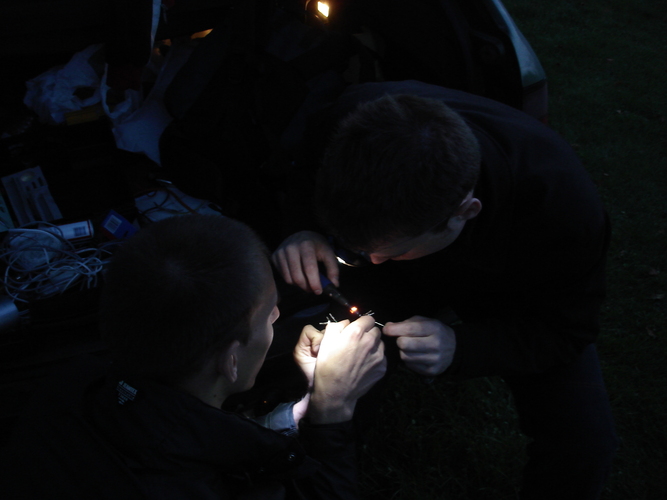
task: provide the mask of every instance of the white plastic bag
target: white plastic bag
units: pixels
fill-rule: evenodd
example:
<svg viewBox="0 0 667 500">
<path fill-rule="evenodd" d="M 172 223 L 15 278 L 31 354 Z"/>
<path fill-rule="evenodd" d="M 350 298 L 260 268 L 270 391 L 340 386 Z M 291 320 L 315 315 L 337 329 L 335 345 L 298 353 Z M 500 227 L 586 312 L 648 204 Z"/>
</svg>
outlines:
<svg viewBox="0 0 667 500">
<path fill-rule="evenodd" d="M 54 68 L 27 82 L 28 90 L 24 99 L 25 104 L 37 114 L 43 123 L 58 124 L 65 122 L 65 114 L 82 108 L 100 103 L 105 113 L 112 122 L 112 131 L 118 148 L 132 152 L 143 153 L 160 166 L 159 147 L 159 140 L 162 133 L 173 119 L 164 107 L 162 100 L 165 91 L 174 76 L 186 61 L 193 49 L 192 45 L 180 44 L 172 46 L 171 50 L 156 72 L 158 77 L 150 93 L 144 101 L 142 91 L 130 89 L 124 91 L 123 100 L 112 107 L 107 104 L 107 95 L 110 89 L 107 83 L 107 68 L 101 56 L 102 44 L 93 45 L 74 55 L 67 65 Z M 153 13 L 151 39 L 154 40 L 161 11 L 161 0 L 153 0 Z M 74 94 L 84 86 L 95 90 L 91 98 L 81 99 Z"/>
<path fill-rule="evenodd" d="M 103 65 L 94 64 L 95 57 L 102 48 L 103 44 L 95 44 L 74 55 L 66 65 L 53 68 L 26 82 L 27 91 L 24 100 L 25 105 L 36 113 L 42 123 L 55 124 L 62 124 L 65 120 L 64 114 L 101 102 L 100 84 Z M 84 89 L 92 89 L 93 94 L 89 97 L 83 99 L 76 95 L 77 90 Z"/>
<path fill-rule="evenodd" d="M 187 60 L 193 50 L 192 46 L 179 44 L 173 46 L 165 59 L 162 63 L 154 85 L 144 102 L 131 90 L 125 90 L 125 100 L 110 111 L 105 104 L 105 111 L 111 118 L 113 125 L 113 134 L 118 148 L 131 152 L 142 153 L 160 166 L 159 141 L 161 134 L 173 119 L 164 106 L 163 101 L 164 93 L 175 75 Z M 106 95 L 108 88 L 103 79 L 102 88 L 102 94 Z"/>
</svg>

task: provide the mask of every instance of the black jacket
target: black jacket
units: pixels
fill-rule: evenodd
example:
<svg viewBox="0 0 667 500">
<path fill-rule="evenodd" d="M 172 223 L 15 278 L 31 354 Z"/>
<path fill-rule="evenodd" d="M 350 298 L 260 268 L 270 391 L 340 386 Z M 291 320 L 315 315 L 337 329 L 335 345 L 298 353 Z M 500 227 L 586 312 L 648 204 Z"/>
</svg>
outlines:
<svg viewBox="0 0 667 500">
<path fill-rule="evenodd" d="M 457 241 L 441 251 L 414 261 L 390 262 L 377 266 L 400 282 L 400 276 L 410 284 L 406 287 L 395 286 L 394 292 L 415 302 L 415 294 L 422 294 L 420 300 L 437 306 L 430 313 L 450 305 L 462 321 L 454 326 L 457 342 L 454 361 L 447 372 L 458 377 L 539 372 L 569 361 L 587 345 L 595 340 L 599 330 L 599 311 L 604 295 L 604 268 L 609 236 L 608 220 L 593 182 L 570 146 L 551 129 L 522 112 L 488 99 L 415 81 L 362 84 L 350 87 L 336 103 L 334 116 L 343 116 L 358 103 L 376 99 L 385 94 L 409 94 L 441 100 L 461 115 L 476 135 L 482 150 L 481 176 L 473 194 L 482 201 L 483 208 L 478 217 L 469 221 Z M 417 306 L 411 313 L 422 313 Z"/>
<path fill-rule="evenodd" d="M 283 424 L 283 434 L 264 427 L 239 415 L 214 408 L 189 395 L 152 383 L 123 384 L 119 395 L 117 378 L 104 376 L 109 363 L 94 356 L 84 356 L 51 373 L 37 391 L 18 422 L 6 446 L 0 447 L 0 482 L 3 499 L 48 498 L 131 500 L 144 498 L 189 500 L 194 499 L 357 499 L 355 449 L 352 423 L 312 426 L 302 421 L 298 437 L 286 435 L 296 433 L 296 427 Z M 288 416 L 292 405 L 287 405 L 283 417 Z"/>
<path fill-rule="evenodd" d="M 283 499 L 287 498 L 336 499 L 356 498 L 356 467 L 352 423 L 314 426 L 303 421 L 297 435 L 296 427 L 287 427 L 282 434 L 242 416 L 212 407 L 192 396 L 152 382 L 130 383 L 111 378 L 90 396 L 89 403 L 91 420 L 98 431 L 123 457 L 138 478 L 144 494 L 151 499 Z M 291 418 L 292 404 L 281 408 Z"/>
</svg>

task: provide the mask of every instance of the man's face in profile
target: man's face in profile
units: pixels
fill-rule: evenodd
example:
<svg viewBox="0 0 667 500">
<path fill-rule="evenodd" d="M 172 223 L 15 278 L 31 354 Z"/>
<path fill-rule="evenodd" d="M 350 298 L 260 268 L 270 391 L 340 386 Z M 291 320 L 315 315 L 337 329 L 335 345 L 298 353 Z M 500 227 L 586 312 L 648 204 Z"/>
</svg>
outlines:
<svg viewBox="0 0 667 500">
<path fill-rule="evenodd" d="M 254 385 L 256 376 L 264 362 L 267 353 L 273 339 L 273 324 L 278 318 L 280 314 L 277 306 L 278 294 L 268 261 L 265 259 L 263 263 L 265 285 L 252 315 L 250 323 L 251 329 L 247 344 L 239 346 L 238 373 L 239 392 L 250 389 Z"/>
<path fill-rule="evenodd" d="M 477 216 L 482 208 L 481 202 L 473 196 L 473 191 L 470 191 L 459 205 L 457 212 L 446 221 L 446 225 L 444 229 L 440 231 L 429 230 L 415 237 L 407 238 L 402 238 L 386 243 L 366 254 L 367 259 L 374 264 L 380 264 L 388 260 L 414 260 L 437 252 L 451 245 L 461 233 L 467 221 Z M 441 227 L 444 221 L 437 223 L 433 228 Z"/>
</svg>

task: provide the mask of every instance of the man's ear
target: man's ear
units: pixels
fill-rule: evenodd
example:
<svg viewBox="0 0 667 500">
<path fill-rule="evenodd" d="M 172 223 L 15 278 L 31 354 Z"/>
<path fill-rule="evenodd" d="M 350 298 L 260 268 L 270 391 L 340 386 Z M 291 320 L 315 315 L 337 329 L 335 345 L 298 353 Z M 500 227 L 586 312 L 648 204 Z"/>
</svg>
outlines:
<svg viewBox="0 0 667 500">
<path fill-rule="evenodd" d="M 230 384 L 235 383 L 238 377 L 238 366 L 240 342 L 238 340 L 234 340 L 231 344 L 224 349 L 218 352 L 216 359 L 216 369 L 219 374 L 228 380 Z"/>
<path fill-rule="evenodd" d="M 455 215 L 460 220 L 466 221 L 471 219 L 477 216 L 480 212 L 482 208 L 482 204 L 480 200 L 476 198 L 472 198 L 465 202 L 457 211 Z"/>
</svg>

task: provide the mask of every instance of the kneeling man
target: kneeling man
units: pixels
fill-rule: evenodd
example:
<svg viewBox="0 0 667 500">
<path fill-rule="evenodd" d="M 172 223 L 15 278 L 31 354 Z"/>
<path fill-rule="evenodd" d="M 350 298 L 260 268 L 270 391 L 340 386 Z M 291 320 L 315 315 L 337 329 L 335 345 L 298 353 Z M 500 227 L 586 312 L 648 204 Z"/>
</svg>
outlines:
<svg viewBox="0 0 667 500">
<path fill-rule="evenodd" d="M 356 498 L 356 476 L 352 419 L 356 403 L 385 373 L 386 363 L 379 330 L 369 316 L 353 322 L 331 323 L 323 332 L 309 326 L 302 333 L 293 356 L 309 382 L 308 396 L 296 403 L 280 405 L 264 422 L 272 422 L 275 431 L 241 415 L 220 409 L 228 397 L 252 387 L 273 338 L 273 324 L 279 316 L 277 293 L 265 247 L 251 229 L 239 222 L 220 216 L 190 215 L 163 220 L 146 227 L 121 246 L 109 267 L 102 295 L 101 329 L 111 348 L 114 369 L 106 384 L 91 397 L 91 417 L 102 434 L 133 467 L 148 498 Z"/>
</svg>

